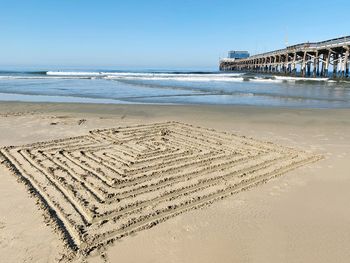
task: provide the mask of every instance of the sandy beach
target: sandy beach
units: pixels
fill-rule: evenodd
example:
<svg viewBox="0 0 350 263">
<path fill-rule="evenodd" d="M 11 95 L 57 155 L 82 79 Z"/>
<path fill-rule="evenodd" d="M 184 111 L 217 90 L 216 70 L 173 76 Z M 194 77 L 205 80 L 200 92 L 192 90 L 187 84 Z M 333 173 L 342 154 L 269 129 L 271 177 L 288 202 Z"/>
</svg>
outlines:
<svg viewBox="0 0 350 263">
<path fill-rule="evenodd" d="M 304 263 L 348 263 L 350 258 L 350 64 L 350 45 L 349 22 L 337 19 L 319 20 L 320 14 L 329 14 L 329 5 L 320 5 L 318 1 L 200 1 L 102 1 L 12 1 L 1 2 L 0 85 L 0 263 Z M 289 10 L 297 10 L 297 16 L 313 22 L 300 27 Z M 350 1 L 338 1 L 336 7 L 342 10 L 350 10 Z"/>
<path fill-rule="evenodd" d="M 16 167 L 35 175 L 37 186 L 53 205 L 58 202 L 63 211 L 54 211 L 67 219 L 66 226 L 78 218 L 54 191 L 40 179 L 38 171 L 51 165 L 48 160 L 68 169 L 74 178 L 62 183 L 66 196 L 74 196 L 76 207 L 84 207 L 87 215 L 78 217 L 95 222 L 88 224 L 84 240 L 79 246 L 85 248 L 87 256 L 71 256 L 64 234 L 37 196 L 20 178 L 9 166 L 0 165 L 0 253 L 6 262 L 54 262 L 58 261 L 123 262 L 171 262 L 346 262 L 350 255 L 347 248 L 350 241 L 350 212 L 347 206 L 350 182 L 348 175 L 350 147 L 350 129 L 349 110 L 263 108 L 262 107 L 125 105 L 62 104 L 2 102 L 0 106 L 0 146 L 18 146 L 7 150 L 19 162 Z M 79 165 L 71 163 L 75 157 L 94 173 L 91 161 L 99 157 L 111 173 L 111 168 L 119 170 L 120 179 L 109 181 L 107 172 L 100 173 L 106 185 L 126 185 L 114 194 L 108 191 L 108 203 L 94 208 L 91 194 L 105 198 L 104 187 L 89 179 L 82 185 L 92 193 L 69 189 L 68 184 L 78 183 Z M 126 141 L 113 147 L 135 147 L 128 138 L 146 137 L 151 136 L 137 145 L 141 153 L 137 163 L 127 158 L 128 151 L 123 155 L 114 155 L 117 151 L 104 141 L 112 136 Z M 175 180 L 171 187 L 163 181 L 157 181 L 157 173 L 151 172 L 170 168 L 179 163 L 187 164 L 178 172 L 167 171 L 168 180 Z M 124 166 L 116 167 L 111 164 L 119 158 L 129 166 L 128 174 L 133 173 L 132 180 L 123 175 Z M 235 176 L 221 180 L 224 171 L 231 168 L 231 175 L 250 176 L 248 181 L 237 181 Z M 68 160 L 64 161 L 52 153 L 59 147 Z M 67 231 L 74 238 L 74 232 L 81 242 L 80 231 L 72 228 Z M 25 158 L 36 160 L 37 166 L 28 167 Z M 131 227 L 133 220 L 138 220 L 139 228 Z M 112 233 L 116 240 L 110 244 L 108 237 Z M 217 169 L 217 173 L 205 173 L 206 169 Z M 167 151 L 169 158 L 157 152 Z M 103 157 L 97 152 L 102 147 L 104 151 Z M 270 167 L 265 167 L 266 162 L 274 162 Z M 53 171 L 53 179 L 61 177 Z M 214 147 L 213 140 L 222 144 Z M 186 194 L 177 198 L 181 190 Z M 192 202 L 186 199 L 190 192 Z M 79 200 L 90 201 L 83 205 Z M 173 198 L 164 198 L 173 193 Z M 1 163 L 6 164 L 3 156 Z M 72 149 L 66 150 L 68 144 Z"/>
</svg>

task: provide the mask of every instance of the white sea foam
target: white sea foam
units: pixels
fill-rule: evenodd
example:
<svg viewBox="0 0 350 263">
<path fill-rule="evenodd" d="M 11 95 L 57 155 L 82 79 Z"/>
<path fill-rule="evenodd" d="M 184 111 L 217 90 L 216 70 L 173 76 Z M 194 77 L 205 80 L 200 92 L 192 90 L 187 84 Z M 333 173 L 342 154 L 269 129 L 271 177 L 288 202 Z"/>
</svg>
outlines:
<svg viewBox="0 0 350 263">
<path fill-rule="evenodd" d="M 45 75 L 54 76 L 98 76 L 105 75 L 101 72 L 73 72 L 55 71 L 49 71 L 45 73 L 47 74 Z"/>
<path fill-rule="evenodd" d="M 208 82 L 212 81 L 221 82 L 239 82 L 244 80 L 242 76 L 244 73 L 227 73 L 221 74 L 217 73 L 213 74 L 209 74 L 203 73 L 199 74 L 193 73 L 149 73 L 127 72 L 98 72 L 64 71 L 49 71 L 44 75 L 36 75 L 30 76 L 26 75 L 20 76 L 8 75 L 4 76 L 0 76 L 0 79 L 76 79 L 84 79 L 88 78 L 92 79 L 101 78 L 107 79 L 126 80 L 140 80 L 169 81 Z"/>
<path fill-rule="evenodd" d="M 20 76 L 12 75 L 4 76 L 0 76 L 0 79 L 76 79 L 96 79 L 100 78 L 112 80 L 128 80 L 151 81 L 167 81 L 190 82 L 241 82 L 246 81 L 268 83 L 280 83 L 284 81 L 292 82 L 299 81 L 332 81 L 327 78 L 307 78 L 283 76 L 273 76 L 272 78 L 252 77 L 244 76 L 244 73 L 199 73 L 191 72 L 187 73 L 151 72 L 108 72 L 86 71 L 49 71 L 44 75 L 36 75 L 30 76 L 26 75 Z"/>
<path fill-rule="evenodd" d="M 299 77 L 295 77 L 279 76 L 274 76 L 275 79 L 283 80 L 288 81 L 329 81 L 329 78 L 313 78 Z"/>
<path fill-rule="evenodd" d="M 152 72 L 146 73 L 128 72 L 100 72 L 101 74 L 115 76 L 161 76 L 165 77 L 180 76 L 190 76 L 188 77 L 197 76 L 209 76 L 218 77 L 216 76 L 223 77 L 230 77 L 241 76 L 245 74 L 243 73 L 168 73 Z"/>
<path fill-rule="evenodd" d="M 79 76 L 102 77 L 108 79 L 123 79 L 127 78 L 144 79 L 151 80 L 149 79 L 158 80 L 164 80 L 168 79 L 170 80 L 193 81 L 227 81 L 232 79 L 243 75 L 243 73 L 236 73 L 214 74 L 208 74 L 182 73 L 176 74 L 178 73 L 152 73 L 124 72 L 85 72 L 75 71 L 77 72 L 71 71 L 48 71 L 46 74 L 49 76 Z"/>
<path fill-rule="evenodd" d="M 62 77 L 56 76 L 0 76 L 0 79 L 9 79 L 7 80 L 16 79 L 50 79 L 85 79 L 89 78 L 89 77 L 69 76 L 60 76 Z"/>
<path fill-rule="evenodd" d="M 158 76 L 140 76 L 136 77 L 132 76 L 106 76 L 105 79 L 126 80 L 138 80 L 169 81 L 175 81 L 194 82 L 208 82 L 213 81 L 218 82 L 222 81 L 223 82 L 240 82 L 244 80 L 242 77 L 224 77 L 202 76 L 162 76 L 156 75 Z"/>
<path fill-rule="evenodd" d="M 282 80 L 276 79 L 272 79 L 264 78 L 254 77 L 256 78 L 248 79 L 252 82 L 259 82 L 274 83 L 280 83 L 284 81 Z"/>
</svg>

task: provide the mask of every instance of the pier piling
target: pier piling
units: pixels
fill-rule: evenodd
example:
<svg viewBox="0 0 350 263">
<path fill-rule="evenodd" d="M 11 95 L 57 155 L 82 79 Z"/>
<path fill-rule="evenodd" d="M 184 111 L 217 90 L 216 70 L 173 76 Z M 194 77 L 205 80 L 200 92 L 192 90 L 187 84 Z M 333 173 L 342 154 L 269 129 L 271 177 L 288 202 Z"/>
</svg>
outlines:
<svg viewBox="0 0 350 263">
<path fill-rule="evenodd" d="M 236 59 L 220 59 L 220 71 L 246 71 L 275 74 L 280 74 L 296 76 L 311 77 L 329 77 L 329 71 L 331 71 L 333 78 L 349 78 L 350 58 L 349 60 L 350 46 L 350 36 L 313 43 L 309 42 L 286 47 L 287 48 L 261 54 L 250 56 L 246 58 Z"/>
</svg>

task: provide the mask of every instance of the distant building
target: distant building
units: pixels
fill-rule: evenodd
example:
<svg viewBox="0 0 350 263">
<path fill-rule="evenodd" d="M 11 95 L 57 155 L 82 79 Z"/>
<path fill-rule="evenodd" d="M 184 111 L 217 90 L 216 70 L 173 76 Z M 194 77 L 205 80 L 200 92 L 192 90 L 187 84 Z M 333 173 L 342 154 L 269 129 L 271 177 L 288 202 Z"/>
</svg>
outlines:
<svg viewBox="0 0 350 263">
<path fill-rule="evenodd" d="M 249 52 L 245 51 L 229 51 L 228 54 L 228 58 L 235 59 L 239 59 L 248 58 L 250 56 Z"/>
</svg>

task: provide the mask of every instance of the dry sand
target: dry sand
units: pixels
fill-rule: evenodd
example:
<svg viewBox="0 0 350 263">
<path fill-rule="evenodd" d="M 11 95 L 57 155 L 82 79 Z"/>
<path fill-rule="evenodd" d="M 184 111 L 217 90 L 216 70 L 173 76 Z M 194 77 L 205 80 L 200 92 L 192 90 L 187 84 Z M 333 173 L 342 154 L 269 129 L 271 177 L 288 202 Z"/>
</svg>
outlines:
<svg viewBox="0 0 350 263">
<path fill-rule="evenodd" d="M 69 260 L 95 262 L 285 262 L 346 262 L 349 257 L 350 231 L 350 212 L 346 205 L 349 200 L 349 173 L 350 129 L 349 110 L 309 110 L 254 108 L 248 107 L 182 106 L 109 105 L 0 103 L 0 146 L 7 146 L 1 149 L 0 161 L 4 164 L 0 168 L 0 253 L 5 262 L 52 262 Z"/>
</svg>

